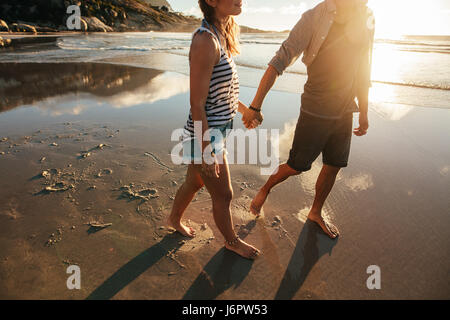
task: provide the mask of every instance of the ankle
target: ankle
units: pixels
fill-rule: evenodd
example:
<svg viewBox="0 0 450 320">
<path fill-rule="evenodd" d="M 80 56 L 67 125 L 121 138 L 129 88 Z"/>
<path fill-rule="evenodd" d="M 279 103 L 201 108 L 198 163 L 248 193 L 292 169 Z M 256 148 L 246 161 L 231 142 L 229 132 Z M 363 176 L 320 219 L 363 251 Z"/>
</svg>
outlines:
<svg viewBox="0 0 450 320">
<path fill-rule="evenodd" d="M 260 192 L 264 193 L 265 194 L 269 194 L 271 190 L 272 189 L 265 186 L 263 186 L 262 188 L 261 186 Z"/>
<path fill-rule="evenodd" d="M 172 215 L 168 217 L 167 222 L 170 224 L 175 226 L 176 225 L 180 225 L 181 223 L 181 218 L 173 217 Z"/>
<path fill-rule="evenodd" d="M 311 209 L 308 215 L 308 216 L 317 217 L 321 217 L 321 212 L 322 214 L 321 210 L 315 209 Z"/>
<path fill-rule="evenodd" d="M 229 246 L 233 247 L 237 245 L 240 241 L 240 239 L 238 235 L 235 236 L 230 240 L 225 239 L 226 244 Z"/>
</svg>

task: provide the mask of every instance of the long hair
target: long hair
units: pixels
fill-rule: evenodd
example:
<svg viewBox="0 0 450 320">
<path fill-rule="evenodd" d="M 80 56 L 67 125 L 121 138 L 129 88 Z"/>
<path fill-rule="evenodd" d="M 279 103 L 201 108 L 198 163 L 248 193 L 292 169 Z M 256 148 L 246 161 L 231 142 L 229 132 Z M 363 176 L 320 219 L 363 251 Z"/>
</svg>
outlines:
<svg viewBox="0 0 450 320">
<path fill-rule="evenodd" d="M 238 25 L 235 21 L 233 17 L 230 16 L 225 26 L 226 27 L 220 26 L 221 32 L 225 37 L 227 49 L 233 56 L 240 54 L 239 35 L 240 30 Z M 216 20 L 214 8 L 208 5 L 205 0 L 199 0 L 199 5 L 202 12 L 206 21 L 211 24 L 215 24 Z"/>
</svg>

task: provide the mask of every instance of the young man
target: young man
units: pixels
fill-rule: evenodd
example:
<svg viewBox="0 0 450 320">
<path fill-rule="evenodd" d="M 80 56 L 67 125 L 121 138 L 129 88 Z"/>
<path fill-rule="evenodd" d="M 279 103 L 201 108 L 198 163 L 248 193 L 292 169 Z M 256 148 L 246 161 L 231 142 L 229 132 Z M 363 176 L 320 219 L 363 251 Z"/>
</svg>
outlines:
<svg viewBox="0 0 450 320">
<path fill-rule="evenodd" d="M 254 112 L 247 121 L 252 121 L 258 117 L 265 97 L 279 75 L 303 53 L 302 60 L 307 67 L 308 78 L 302 95 L 300 116 L 296 127 L 294 139 L 287 163 L 279 166 L 278 171 L 271 176 L 252 201 L 251 210 L 254 214 L 258 215 L 271 189 L 289 177 L 310 170 L 311 165 L 322 152 L 323 166 L 317 181 L 315 199 L 307 218 L 318 224 L 329 237 L 336 238 L 339 234 L 338 228 L 322 218 L 322 207 L 334 184 L 337 175 L 340 169 L 347 166 L 351 141 L 353 112 L 359 112 L 359 127 L 352 132 L 358 136 L 366 135 L 368 128 L 368 98 L 374 31 L 374 19 L 364 0 L 326 0 L 304 14 L 271 61 L 261 81 L 256 95 L 251 105 Z M 355 98 L 359 101 L 356 105 Z"/>
</svg>

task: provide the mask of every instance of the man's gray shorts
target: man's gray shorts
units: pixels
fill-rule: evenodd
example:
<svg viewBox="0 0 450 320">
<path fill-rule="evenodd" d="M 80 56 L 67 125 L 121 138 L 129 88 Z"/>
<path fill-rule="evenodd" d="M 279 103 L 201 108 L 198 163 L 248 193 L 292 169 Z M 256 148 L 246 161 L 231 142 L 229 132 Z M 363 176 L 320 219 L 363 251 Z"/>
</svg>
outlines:
<svg viewBox="0 0 450 320">
<path fill-rule="evenodd" d="M 317 117 L 301 112 L 297 124 L 294 138 L 287 164 L 293 169 L 297 171 L 302 172 L 310 170 L 312 164 L 322 152 L 323 164 L 336 167 L 347 167 L 351 143 L 353 120 L 353 113 L 345 114 L 341 119 L 333 120 L 325 119 Z"/>
</svg>

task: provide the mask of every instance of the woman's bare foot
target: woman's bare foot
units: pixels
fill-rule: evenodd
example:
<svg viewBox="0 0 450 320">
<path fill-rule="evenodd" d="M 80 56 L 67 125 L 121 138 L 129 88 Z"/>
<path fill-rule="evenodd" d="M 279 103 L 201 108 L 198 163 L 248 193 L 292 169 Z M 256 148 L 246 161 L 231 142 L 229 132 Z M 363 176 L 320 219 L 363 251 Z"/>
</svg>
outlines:
<svg viewBox="0 0 450 320">
<path fill-rule="evenodd" d="M 320 214 L 309 213 L 308 218 L 310 220 L 318 224 L 321 228 L 330 238 L 334 239 L 339 236 L 339 231 L 336 226 L 329 222 L 324 220 Z"/>
<path fill-rule="evenodd" d="M 192 238 L 196 237 L 195 236 L 195 231 L 192 227 L 184 225 L 181 221 L 175 221 L 175 222 L 169 217 L 167 221 L 167 224 L 171 227 L 173 228 L 184 236 Z"/>
<path fill-rule="evenodd" d="M 240 239 L 237 239 L 236 243 L 230 244 L 227 242 L 225 242 L 225 248 L 236 253 L 244 258 L 252 260 L 256 259 L 259 256 L 260 252 L 259 250 Z"/>
<path fill-rule="evenodd" d="M 252 201 L 250 206 L 250 210 L 256 217 L 260 216 L 261 210 L 262 207 L 268 195 L 268 192 L 266 192 L 262 189 L 260 189 Z"/>
</svg>

